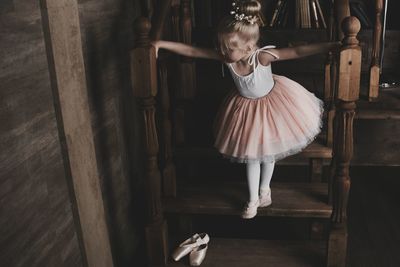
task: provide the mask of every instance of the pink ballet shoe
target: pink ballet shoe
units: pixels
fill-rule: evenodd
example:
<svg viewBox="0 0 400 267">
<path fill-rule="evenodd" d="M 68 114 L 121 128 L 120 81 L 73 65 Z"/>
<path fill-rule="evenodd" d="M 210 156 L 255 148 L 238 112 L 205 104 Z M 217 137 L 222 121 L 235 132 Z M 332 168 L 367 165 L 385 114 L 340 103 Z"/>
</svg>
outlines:
<svg viewBox="0 0 400 267">
<path fill-rule="evenodd" d="M 260 202 L 259 207 L 266 207 L 272 204 L 271 193 L 271 189 L 269 188 L 267 189 L 260 189 L 260 193 L 259 202 Z"/>
<path fill-rule="evenodd" d="M 178 261 L 183 257 L 192 252 L 192 251 L 198 247 L 208 243 L 209 242 L 209 238 L 208 234 L 204 233 L 197 234 L 197 233 L 191 237 L 184 241 L 176 248 L 172 254 L 172 258 L 176 261 Z M 201 261 L 200 259 L 202 254 L 205 254 L 204 249 L 203 247 L 201 250 L 200 250 L 192 256 L 195 263 Z"/>
</svg>

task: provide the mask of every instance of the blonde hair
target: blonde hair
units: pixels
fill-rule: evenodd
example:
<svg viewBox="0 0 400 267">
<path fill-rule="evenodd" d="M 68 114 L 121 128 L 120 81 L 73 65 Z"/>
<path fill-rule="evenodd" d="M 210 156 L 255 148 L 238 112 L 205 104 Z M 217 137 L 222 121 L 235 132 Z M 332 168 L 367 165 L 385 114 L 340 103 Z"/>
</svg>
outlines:
<svg viewBox="0 0 400 267">
<path fill-rule="evenodd" d="M 261 5 L 259 1 L 255 0 L 244 0 L 240 1 L 234 1 L 232 5 L 233 7 L 233 11 L 231 11 L 231 15 L 224 17 L 220 22 L 217 29 L 217 37 L 220 51 L 223 54 L 228 50 L 234 47 L 239 47 L 238 41 L 232 38 L 233 34 L 237 34 L 240 39 L 246 42 L 251 41 L 257 42 L 260 36 L 259 27 L 264 25 L 262 14 L 260 13 L 261 9 Z M 245 18 L 247 17 L 253 18 L 251 20 Z"/>
</svg>

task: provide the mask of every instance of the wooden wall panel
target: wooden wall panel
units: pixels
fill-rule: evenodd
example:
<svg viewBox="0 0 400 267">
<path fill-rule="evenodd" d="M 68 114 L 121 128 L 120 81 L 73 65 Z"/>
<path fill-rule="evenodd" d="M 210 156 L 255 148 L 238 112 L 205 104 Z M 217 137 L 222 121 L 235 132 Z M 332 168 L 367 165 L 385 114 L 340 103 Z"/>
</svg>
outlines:
<svg viewBox="0 0 400 267">
<path fill-rule="evenodd" d="M 38 3 L 34 1 L 9 1 L 0 6 L 2 19 L 0 30 L 0 82 L 0 220 L 0 261 L 2 266 L 82 266 L 82 259 L 71 207 L 71 203 L 61 155 L 48 72 Z"/>
<path fill-rule="evenodd" d="M 83 266 L 77 232 L 74 222 L 67 182 L 65 176 L 57 130 L 42 30 L 39 1 L 17 0 L 4 0 L 0 5 L 1 22 L 0 27 L 0 212 L 0 261 L 3 266 Z M 141 132 L 136 123 L 137 117 L 135 104 L 130 96 L 129 63 L 129 52 L 134 39 L 132 25 L 139 11 L 138 1 L 108 0 L 80 0 L 79 6 L 85 68 L 88 81 L 89 98 L 98 164 L 115 266 L 141 266 L 144 258 L 143 247 L 142 195 L 143 179 L 140 158 L 141 154 L 139 141 Z"/>
<path fill-rule="evenodd" d="M 82 41 L 93 128 L 95 136 L 96 151 L 100 171 L 106 215 L 109 223 L 113 255 L 115 260 L 115 266 L 140 266 L 145 254 L 140 252 L 144 247 L 142 236 L 144 224 L 143 167 L 140 139 L 141 131 L 136 104 L 131 94 L 130 67 L 129 54 L 133 44 L 133 22 L 140 12 L 138 1 L 110 0 L 80 0 L 79 5 Z"/>
</svg>

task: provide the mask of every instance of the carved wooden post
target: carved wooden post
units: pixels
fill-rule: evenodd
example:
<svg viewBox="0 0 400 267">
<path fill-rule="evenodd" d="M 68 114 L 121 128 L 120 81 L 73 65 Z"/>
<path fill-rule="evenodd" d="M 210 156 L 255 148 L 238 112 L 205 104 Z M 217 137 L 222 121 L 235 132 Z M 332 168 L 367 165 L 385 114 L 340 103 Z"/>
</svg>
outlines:
<svg viewBox="0 0 400 267">
<path fill-rule="evenodd" d="M 382 34 L 382 19 L 381 21 L 383 6 L 383 0 L 375 0 L 376 6 L 376 18 L 373 33 L 372 59 L 370 68 L 369 87 L 368 95 L 369 101 L 372 101 L 378 97 L 379 84 L 380 68 L 381 68 L 379 60 L 380 54 L 380 49 Z"/>
<path fill-rule="evenodd" d="M 142 114 L 143 139 L 146 159 L 145 160 L 145 188 L 147 209 L 146 236 L 148 257 L 150 265 L 166 264 L 168 258 L 167 243 L 167 226 L 163 216 L 161 201 L 161 178 L 157 158 L 159 150 L 155 120 L 155 97 L 157 93 L 157 78 L 156 59 L 154 47 L 150 46 L 149 35 L 151 24 L 147 18 L 141 17 L 135 23 L 135 32 L 137 36 L 135 47 L 131 53 L 131 71 L 133 94 L 138 100 Z"/>
<path fill-rule="evenodd" d="M 346 17 L 342 24 L 342 29 L 344 33 L 343 46 L 339 55 L 339 75 L 335 121 L 335 132 L 333 148 L 333 155 L 336 163 L 335 174 L 333 178 L 333 213 L 331 218 L 332 228 L 329 239 L 328 248 L 327 266 L 345 266 L 347 243 L 347 204 L 350 185 L 349 167 L 353 152 L 353 122 L 356 106 L 355 102 L 359 97 L 359 93 L 361 69 L 361 49 L 358 41 L 356 37 L 361 27 L 360 23 L 356 17 Z"/>
<path fill-rule="evenodd" d="M 167 64 L 165 59 L 160 59 L 159 64 L 160 90 L 160 95 L 162 110 L 162 120 L 163 134 L 164 154 L 164 158 L 165 162 L 163 172 L 163 191 L 165 196 L 171 196 L 176 197 L 176 171 L 175 166 L 173 161 L 172 148 L 172 130 L 170 118 L 170 101 L 168 83 L 167 68 Z"/>
</svg>

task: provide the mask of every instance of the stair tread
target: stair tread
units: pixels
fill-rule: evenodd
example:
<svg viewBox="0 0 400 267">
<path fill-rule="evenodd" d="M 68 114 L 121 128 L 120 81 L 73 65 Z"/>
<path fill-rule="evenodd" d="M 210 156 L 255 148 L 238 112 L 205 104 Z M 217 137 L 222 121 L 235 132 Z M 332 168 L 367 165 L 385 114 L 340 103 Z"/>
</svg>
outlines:
<svg viewBox="0 0 400 267">
<path fill-rule="evenodd" d="M 359 108 L 356 110 L 355 117 L 357 119 L 400 119 L 400 110 L 390 109 L 383 109 Z"/>
<path fill-rule="evenodd" d="M 232 267 L 256 267 L 263 266 L 286 267 L 316 267 L 324 266 L 326 249 L 324 241 L 310 240 L 293 241 L 279 240 L 265 240 L 241 239 L 215 238 L 211 237 L 208 247 L 206 257 L 200 266 L 209 267 L 229 266 Z M 167 266 L 171 267 L 188 266 L 188 256 L 177 262 L 171 261 Z"/>
<path fill-rule="evenodd" d="M 321 138 L 317 138 L 309 145 L 302 151 L 298 154 L 287 157 L 288 159 L 291 158 L 332 158 L 332 148 L 325 145 Z M 222 157 L 217 150 L 213 147 L 185 146 L 187 147 L 177 147 L 174 154 L 180 158 L 188 158 L 186 157 L 195 158 L 205 158 L 203 157 L 209 158 Z"/>
<path fill-rule="evenodd" d="M 369 85 L 369 74 L 362 76 L 360 90 L 360 99 L 356 102 L 357 106 L 355 116 L 356 119 L 400 119 L 400 87 L 386 88 L 387 89 L 380 88 L 379 91 L 378 97 L 373 100 L 374 101 L 369 101 L 368 97 Z"/>
<path fill-rule="evenodd" d="M 247 186 L 245 183 L 236 181 L 228 182 L 221 182 L 216 179 L 212 183 L 203 181 L 202 183 L 193 183 L 178 187 L 177 197 L 164 197 L 163 202 L 164 211 L 168 213 L 203 214 L 234 215 L 239 215 L 248 195 Z M 258 209 L 258 216 L 296 217 L 311 218 L 330 218 L 332 211 L 332 207 L 328 203 L 328 193 L 327 184 L 323 183 L 271 183 L 272 195 L 272 204 L 268 207 Z"/>
</svg>

